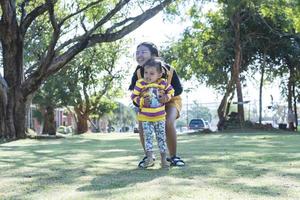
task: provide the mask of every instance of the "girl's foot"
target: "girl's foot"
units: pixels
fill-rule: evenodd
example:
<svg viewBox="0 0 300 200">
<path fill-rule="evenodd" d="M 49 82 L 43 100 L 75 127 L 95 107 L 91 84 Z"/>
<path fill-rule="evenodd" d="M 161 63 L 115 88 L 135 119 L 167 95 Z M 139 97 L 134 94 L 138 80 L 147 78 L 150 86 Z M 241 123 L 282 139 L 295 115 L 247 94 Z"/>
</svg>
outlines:
<svg viewBox="0 0 300 200">
<path fill-rule="evenodd" d="M 142 163 L 144 164 L 142 164 L 138 167 L 144 168 L 153 167 L 154 166 L 154 162 L 152 158 L 151 160 L 145 159 L 146 160 Z"/>
<path fill-rule="evenodd" d="M 146 156 L 139 162 L 138 167 L 140 168 L 144 168 L 144 165 L 146 164 L 144 164 L 147 159 L 147 156 Z M 152 158 L 154 162 L 155 160 L 155 156 L 153 154 Z"/>
</svg>

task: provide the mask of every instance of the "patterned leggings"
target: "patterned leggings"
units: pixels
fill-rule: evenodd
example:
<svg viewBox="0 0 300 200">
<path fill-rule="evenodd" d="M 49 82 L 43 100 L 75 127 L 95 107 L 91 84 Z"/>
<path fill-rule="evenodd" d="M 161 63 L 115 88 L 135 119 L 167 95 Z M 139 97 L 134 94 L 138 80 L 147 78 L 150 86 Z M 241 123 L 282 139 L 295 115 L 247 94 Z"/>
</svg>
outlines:
<svg viewBox="0 0 300 200">
<path fill-rule="evenodd" d="M 166 145 L 165 126 L 165 121 L 159 121 L 155 122 L 142 122 L 143 126 L 144 137 L 145 143 L 145 150 L 148 151 L 153 151 L 153 132 L 155 133 L 156 137 L 156 138 L 160 152 L 161 153 L 166 153 L 166 149 L 167 149 Z"/>
</svg>

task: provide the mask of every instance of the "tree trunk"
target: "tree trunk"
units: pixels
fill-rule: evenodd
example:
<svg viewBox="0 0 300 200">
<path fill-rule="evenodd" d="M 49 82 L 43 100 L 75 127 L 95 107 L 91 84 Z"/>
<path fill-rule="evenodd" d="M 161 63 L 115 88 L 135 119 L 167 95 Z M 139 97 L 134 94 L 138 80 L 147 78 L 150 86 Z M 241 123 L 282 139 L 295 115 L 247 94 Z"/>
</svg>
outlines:
<svg viewBox="0 0 300 200">
<path fill-rule="evenodd" d="M 240 81 L 240 80 L 238 77 L 236 84 L 237 91 L 238 103 L 238 109 L 239 119 L 242 126 L 244 122 L 245 121 L 244 116 L 244 103 L 243 98 L 242 89 Z"/>
<path fill-rule="evenodd" d="M 228 82 L 225 93 L 219 106 L 217 111 L 218 113 L 219 120 L 217 125 L 218 129 L 218 130 L 222 131 L 224 128 L 226 118 L 226 114 L 228 103 L 228 99 L 229 95 L 233 92 L 234 88 L 234 83 L 232 78 L 231 76 L 231 80 Z"/>
<path fill-rule="evenodd" d="M 299 66 L 296 66 L 296 73 L 294 77 L 295 79 L 293 87 L 293 99 L 294 99 L 293 103 L 295 114 L 295 131 L 297 131 L 297 127 L 299 126 L 298 121 L 298 116 L 297 101 L 296 89 L 297 79 L 297 73 L 300 73 L 298 72 L 297 71 L 297 67 Z M 300 102 L 300 97 L 298 101 Z"/>
<path fill-rule="evenodd" d="M 7 99 L 7 93 L 6 89 L 5 84 L 1 82 L 0 85 L 0 138 L 5 138 L 6 128 L 5 123 L 6 115 Z M 0 73 L 0 78 L 2 78 L 1 75 Z"/>
<path fill-rule="evenodd" d="M 26 110 L 26 119 L 25 117 L 26 122 L 26 126 L 25 128 L 27 133 L 28 133 L 28 129 L 31 128 L 33 128 L 32 122 L 32 118 L 30 118 L 30 116 L 33 117 L 30 115 L 31 111 L 32 100 L 34 96 L 34 92 L 33 94 L 29 95 L 27 98 L 25 110 Z"/>
<path fill-rule="evenodd" d="M 235 53 L 235 58 L 233 66 L 233 78 L 235 82 L 236 86 L 237 94 L 237 103 L 239 119 L 241 124 L 241 126 L 244 121 L 244 113 L 243 98 L 242 89 L 240 81 L 240 71 L 242 55 L 241 43 L 240 34 L 240 28 L 241 18 L 239 10 L 233 17 L 232 20 L 232 24 L 234 29 L 235 39 L 235 45 L 234 49 Z"/>
<path fill-rule="evenodd" d="M 88 131 L 88 124 L 87 115 L 81 115 L 77 116 L 78 121 L 77 122 L 77 133 L 80 134 L 84 133 Z"/>
<path fill-rule="evenodd" d="M 13 139 L 20 138 L 24 138 L 26 137 L 25 132 L 26 114 L 25 103 L 21 92 L 17 89 L 9 89 L 7 95 L 7 103 L 5 107 L 5 98 L 1 97 L 1 103 L 3 107 L 3 109 L 1 112 L 2 117 L 0 119 L 0 123 L 2 127 L 1 129 L 3 130 L 2 136 L 6 138 Z M 4 122 L 4 126 L 3 128 L 3 124 Z"/>
<path fill-rule="evenodd" d="M 262 122 L 262 95 L 263 85 L 265 70 L 265 61 L 266 63 L 265 59 L 266 55 L 264 52 L 263 59 L 263 63 L 261 67 L 261 76 L 260 80 L 259 93 L 259 124 L 263 123 Z"/>
<path fill-rule="evenodd" d="M 5 129 L 4 133 L 5 137 L 12 139 L 19 138 L 25 138 L 25 114 L 26 116 L 25 105 L 26 100 L 23 95 L 21 85 L 23 81 L 24 76 L 23 69 L 23 38 L 19 30 L 18 25 L 15 9 L 14 5 L 10 4 L 6 4 L 7 12 L 3 13 L 2 17 L 2 21 L 6 28 L 1 30 L 2 35 L 1 39 L 3 60 L 4 72 L 4 79 L 7 84 L 7 93 L 0 91 L 2 99 L 1 100 L 3 106 L 3 95 L 7 97 L 7 104 L 3 111 L 2 111 L 5 115 Z M 0 124 L 4 123 L 3 122 L 3 116 L 1 120 Z"/>
<path fill-rule="evenodd" d="M 89 114 L 88 113 L 83 111 L 82 106 L 76 107 L 75 105 L 74 109 L 76 114 L 77 122 L 76 121 L 77 125 L 77 131 L 75 131 L 79 134 L 80 134 L 84 133 L 88 131 L 88 118 Z"/>
<path fill-rule="evenodd" d="M 289 72 L 288 87 L 288 92 L 287 96 L 288 104 L 288 129 L 292 131 L 296 130 L 295 129 L 295 125 L 294 124 L 295 120 L 295 116 L 293 106 L 293 93 L 294 78 L 294 68 L 293 63 L 288 57 L 287 59 L 287 64 L 289 68 Z"/>
<path fill-rule="evenodd" d="M 231 95 L 228 101 L 226 109 L 225 116 L 228 116 L 230 111 L 231 104 L 234 97 L 234 90 L 233 92 L 232 90 Z"/>
<path fill-rule="evenodd" d="M 44 113 L 44 124 L 42 134 L 55 135 L 56 135 L 56 128 L 55 115 L 54 108 L 52 106 L 48 106 L 47 105 L 46 110 Z"/>
</svg>

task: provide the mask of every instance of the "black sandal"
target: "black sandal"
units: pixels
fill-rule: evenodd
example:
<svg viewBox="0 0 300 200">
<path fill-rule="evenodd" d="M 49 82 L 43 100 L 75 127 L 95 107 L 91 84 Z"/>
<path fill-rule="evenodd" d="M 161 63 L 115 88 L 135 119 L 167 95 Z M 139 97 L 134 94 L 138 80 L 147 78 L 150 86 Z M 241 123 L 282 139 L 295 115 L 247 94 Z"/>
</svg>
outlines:
<svg viewBox="0 0 300 200">
<path fill-rule="evenodd" d="M 170 166 L 177 166 L 181 167 L 185 166 L 185 163 L 180 157 L 176 156 L 172 156 L 171 158 L 167 158 L 167 161 L 170 162 Z"/>
</svg>

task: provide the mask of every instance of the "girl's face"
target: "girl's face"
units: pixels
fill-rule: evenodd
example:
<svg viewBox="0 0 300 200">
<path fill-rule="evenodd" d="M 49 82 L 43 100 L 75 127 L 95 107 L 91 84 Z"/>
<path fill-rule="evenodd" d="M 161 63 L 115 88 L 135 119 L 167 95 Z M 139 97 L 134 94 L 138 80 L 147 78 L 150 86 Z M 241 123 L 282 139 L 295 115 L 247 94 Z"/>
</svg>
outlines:
<svg viewBox="0 0 300 200">
<path fill-rule="evenodd" d="M 136 53 L 136 60 L 138 64 L 139 65 L 141 66 L 152 57 L 151 53 L 148 47 L 142 45 L 138 47 Z"/>
<path fill-rule="evenodd" d="M 157 81 L 158 79 L 162 77 L 162 73 L 159 72 L 156 67 L 147 66 L 146 68 L 145 66 L 144 73 L 144 80 L 149 83 L 153 83 Z"/>
</svg>

